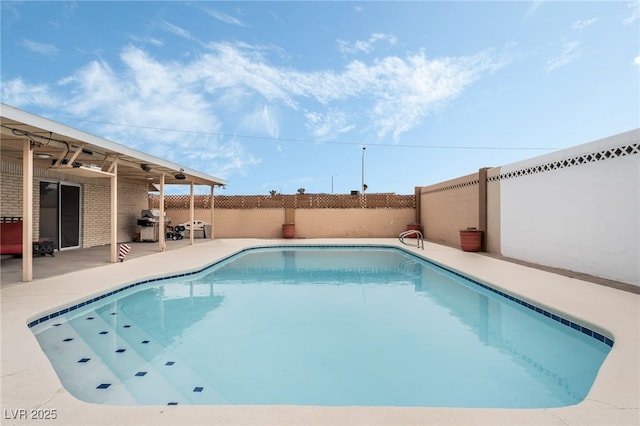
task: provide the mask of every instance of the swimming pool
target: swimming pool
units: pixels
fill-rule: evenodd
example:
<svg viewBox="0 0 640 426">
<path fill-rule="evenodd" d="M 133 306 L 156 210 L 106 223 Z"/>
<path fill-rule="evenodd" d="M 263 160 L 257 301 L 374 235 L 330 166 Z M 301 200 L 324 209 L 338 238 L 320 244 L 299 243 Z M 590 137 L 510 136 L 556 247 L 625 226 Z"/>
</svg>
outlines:
<svg viewBox="0 0 640 426">
<path fill-rule="evenodd" d="M 29 324 L 66 388 L 79 399 L 106 404 L 246 404 L 371 405 L 473 407 L 551 407 L 575 404 L 584 398 L 613 342 L 600 334 L 564 318 L 454 274 L 399 249 L 362 247 L 286 247 L 244 251 L 197 274 L 137 285 Z"/>
</svg>

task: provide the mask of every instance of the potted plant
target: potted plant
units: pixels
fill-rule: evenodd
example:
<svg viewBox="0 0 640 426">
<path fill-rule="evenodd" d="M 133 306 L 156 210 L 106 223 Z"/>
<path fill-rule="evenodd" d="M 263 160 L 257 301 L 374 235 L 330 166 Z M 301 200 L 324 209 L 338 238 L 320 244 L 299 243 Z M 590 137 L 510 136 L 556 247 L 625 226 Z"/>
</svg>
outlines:
<svg viewBox="0 0 640 426">
<path fill-rule="evenodd" d="M 407 231 L 409 231 L 413 230 L 422 232 L 421 225 L 418 223 L 409 223 L 411 224 L 407 224 Z M 417 234 L 414 233 L 409 235 L 408 234 L 407 238 L 417 238 Z"/>
<path fill-rule="evenodd" d="M 286 239 L 290 239 L 295 238 L 295 224 L 291 223 L 287 224 L 283 224 L 282 227 L 282 237 Z"/>
<path fill-rule="evenodd" d="M 482 247 L 482 241 L 483 231 L 479 230 L 474 227 L 468 227 L 468 228 L 460 230 L 460 246 L 463 251 L 472 252 L 476 252 L 481 251 Z"/>
</svg>

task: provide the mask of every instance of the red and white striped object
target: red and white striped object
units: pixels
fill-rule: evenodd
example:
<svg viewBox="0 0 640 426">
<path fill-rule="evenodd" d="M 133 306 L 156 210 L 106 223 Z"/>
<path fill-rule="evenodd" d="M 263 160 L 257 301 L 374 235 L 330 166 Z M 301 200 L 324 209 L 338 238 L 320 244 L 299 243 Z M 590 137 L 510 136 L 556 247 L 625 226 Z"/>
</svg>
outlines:
<svg viewBox="0 0 640 426">
<path fill-rule="evenodd" d="M 120 262 L 123 262 L 127 254 L 130 252 L 131 248 L 128 244 L 120 244 L 119 250 L 119 254 L 118 258 Z"/>
</svg>

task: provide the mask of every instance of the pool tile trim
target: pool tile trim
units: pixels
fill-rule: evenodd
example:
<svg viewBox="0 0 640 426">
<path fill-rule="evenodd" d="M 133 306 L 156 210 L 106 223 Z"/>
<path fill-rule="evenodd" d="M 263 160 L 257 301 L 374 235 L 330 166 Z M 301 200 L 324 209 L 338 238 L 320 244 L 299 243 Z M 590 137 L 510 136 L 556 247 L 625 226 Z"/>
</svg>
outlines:
<svg viewBox="0 0 640 426">
<path fill-rule="evenodd" d="M 300 244 L 292 245 L 281 244 L 281 245 L 256 246 L 243 249 L 194 271 L 186 272 L 143 280 L 129 284 L 114 290 L 43 316 L 28 323 L 28 327 L 31 328 L 52 319 L 121 292 L 141 285 L 200 274 L 205 271 L 224 262 L 228 262 L 241 255 L 251 251 L 267 249 L 302 248 L 317 248 L 321 249 L 330 248 L 374 248 L 398 250 L 408 255 L 428 263 L 438 269 L 455 275 L 471 283 L 518 304 L 559 323 L 582 333 L 610 347 L 614 346 L 614 340 L 589 328 L 506 293 L 458 272 L 443 266 L 428 259 L 399 247 L 384 245 L 338 245 L 334 244 L 328 245 L 304 245 Z"/>
</svg>

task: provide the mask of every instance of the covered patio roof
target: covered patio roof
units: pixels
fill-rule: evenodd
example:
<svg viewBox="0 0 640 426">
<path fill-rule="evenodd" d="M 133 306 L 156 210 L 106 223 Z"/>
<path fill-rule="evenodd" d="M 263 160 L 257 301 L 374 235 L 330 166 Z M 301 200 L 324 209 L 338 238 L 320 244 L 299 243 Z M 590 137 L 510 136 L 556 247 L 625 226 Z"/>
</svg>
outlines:
<svg viewBox="0 0 640 426">
<path fill-rule="evenodd" d="M 111 177 L 114 162 L 118 162 L 118 177 L 122 179 L 159 185 L 163 175 L 165 184 L 188 184 L 192 182 L 197 185 L 220 186 L 227 184 L 224 180 L 154 156 L 30 113 L 5 104 L 1 104 L 1 134 L 0 153 L 4 161 L 22 161 L 24 144 L 30 141 L 34 156 L 34 166 L 53 169 L 66 173 L 91 177 Z M 186 179 L 176 179 L 176 175 L 182 173 Z"/>
<path fill-rule="evenodd" d="M 194 185 L 203 185 L 210 186 L 212 199 L 215 186 L 221 186 L 227 184 L 224 180 L 145 153 L 5 104 L 0 104 L 0 155 L 3 161 L 22 163 L 23 211 L 23 281 L 32 281 L 33 179 L 33 167 L 47 169 L 67 174 L 89 178 L 109 178 L 111 182 L 110 200 L 111 238 L 111 262 L 117 262 L 117 230 L 118 192 L 118 181 L 126 181 L 146 185 L 149 190 L 160 191 L 160 198 L 163 199 L 165 185 L 170 184 L 190 185 L 191 205 L 190 221 L 194 223 L 194 210 L 193 205 Z M 164 251 L 166 245 L 164 232 L 159 233 L 159 250 Z M 164 230 L 164 204 L 160 203 L 160 229 Z M 211 221 L 213 224 L 213 207 L 211 213 Z M 190 241 L 193 245 L 193 231 Z"/>
</svg>

